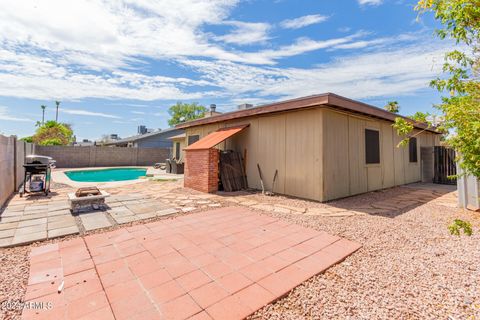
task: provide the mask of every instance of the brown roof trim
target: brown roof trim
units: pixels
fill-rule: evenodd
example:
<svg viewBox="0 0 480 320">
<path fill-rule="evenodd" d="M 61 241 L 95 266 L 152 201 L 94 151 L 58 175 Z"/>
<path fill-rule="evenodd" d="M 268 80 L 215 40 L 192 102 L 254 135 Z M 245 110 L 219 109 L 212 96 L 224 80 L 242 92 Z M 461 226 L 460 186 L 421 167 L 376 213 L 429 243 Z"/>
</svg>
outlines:
<svg viewBox="0 0 480 320">
<path fill-rule="evenodd" d="M 220 122 L 235 119 L 259 115 L 290 110 L 320 105 L 328 103 L 328 93 L 319 95 L 304 97 L 260 106 L 236 111 L 225 113 L 210 117 L 190 121 L 177 125 L 176 128 L 186 128 L 201 125 Z"/>
<path fill-rule="evenodd" d="M 183 123 L 176 126 L 179 129 L 221 122 L 236 119 L 266 114 L 299 109 L 306 108 L 328 106 L 346 111 L 370 116 L 381 119 L 387 120 L 393 122 L 397 117 L 401 117 L 409 121 L 417 128 L 426 130 L 438 134 L 439 132 L 423 123 L 416 122 L 410 119 L 387 111 L 377 107 L 341 96 L 331 93 L 325 93 L 323 94 L 310 96 L 269 104 L 252 108 L 230 112 L 206 118 L 199 119 Z"/>
</svg>

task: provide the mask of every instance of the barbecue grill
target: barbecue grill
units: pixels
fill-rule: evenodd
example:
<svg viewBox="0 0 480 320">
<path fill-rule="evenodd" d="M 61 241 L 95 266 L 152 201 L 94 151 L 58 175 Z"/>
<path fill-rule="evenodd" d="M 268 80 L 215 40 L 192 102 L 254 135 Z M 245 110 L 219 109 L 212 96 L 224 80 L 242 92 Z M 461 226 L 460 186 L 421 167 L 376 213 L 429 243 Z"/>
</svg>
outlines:
<svg viewBox="0 0 480 320">
<path fill-rule="evenodd" d="M 51 169 L 55 167 L 55 161 L 51 157 L 36 155 L 30 155 L 26 157 L 25 163 L 23 166 L 25 170 L 24 181 L 20 190 L 20 198 L 26 193 L 45 193 L 45 195 L 48 195 L 50 191 Z"/>
</svg>

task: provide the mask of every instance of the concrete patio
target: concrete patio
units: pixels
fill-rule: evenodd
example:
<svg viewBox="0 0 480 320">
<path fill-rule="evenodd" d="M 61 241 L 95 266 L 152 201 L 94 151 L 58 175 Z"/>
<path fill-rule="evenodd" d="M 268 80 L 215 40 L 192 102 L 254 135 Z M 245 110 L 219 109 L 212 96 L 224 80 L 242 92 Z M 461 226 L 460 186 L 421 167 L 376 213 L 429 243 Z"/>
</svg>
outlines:
<svg viewBox="0 0 480 320">
<path fill-rule="evenodd" d="M 240 207 L 217 209 L 201 213 L 124 228 L 113 231 L 33 248 L 30 254 L 30 273 L 25 301 L 48 307 L 37 309 L 24 309 L 21 319 L 242 319 L 267 304 L 281 297 L 299 284 L 342 260 L 360 247 L 357 243 L 265 215 L 261 215 Z"/>
</svg>

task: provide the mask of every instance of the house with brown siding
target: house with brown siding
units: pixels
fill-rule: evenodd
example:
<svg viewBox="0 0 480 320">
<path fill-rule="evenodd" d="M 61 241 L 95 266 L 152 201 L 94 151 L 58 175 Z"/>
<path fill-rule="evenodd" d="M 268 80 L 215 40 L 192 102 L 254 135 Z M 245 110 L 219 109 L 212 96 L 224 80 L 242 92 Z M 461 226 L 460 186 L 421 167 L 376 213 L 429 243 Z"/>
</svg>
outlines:
<svg viewBox="0 0 480 320">
<path fill-rule="evenodd" d="M 261 167 L 265 188 L 271 190 L 275 172 L 278 171 L 274 193 L 321 201 L 326 201 L 395 186 L 421 181 L 431 172 L 430 168 L 424 168 L 421 164 L 427 162 L 428 153 L 421 152 L 422 148 L 430 148 L 439 144 L 440 133 L 422 123 L 414 123 L 416 134 L 407 147 L 396 147 L 401 139 L 391 126 L 397 115 L 379 108 L 330 93 L 326 93 L 257 107 L 252 107 L 183 123 L 176 127 L 185 130 L 185 186 L 207 192 L 215 192 L 218 185 L 218 150 L 233 150 L 242 154 L 249 188 L 261 189 L 261 184 L 257 164 Z"/>
</svg>

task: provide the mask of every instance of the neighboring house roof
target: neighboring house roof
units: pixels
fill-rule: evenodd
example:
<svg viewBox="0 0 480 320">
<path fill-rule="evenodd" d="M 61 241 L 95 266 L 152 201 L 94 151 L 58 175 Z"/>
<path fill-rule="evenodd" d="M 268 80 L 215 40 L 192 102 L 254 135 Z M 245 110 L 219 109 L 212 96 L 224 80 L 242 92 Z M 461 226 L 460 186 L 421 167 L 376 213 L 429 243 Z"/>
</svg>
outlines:
<svg viewBox="0 0 480 320">
<path fill-rule="evenodd" d="M 178 128 L 169 128 L 159 131 L 157 131 L 140 135 L 137 135 L 118 140 L 105 143 L 105 145 L 115 145 L 125 143 L 133 142 L 147 138 L 159 135 L 162 135 L 166 133 L 173 133 L 171 132 L 182 130 Z"/>
<path fill-rule="evenodd" d="M 176 128 L 182 129 L 202 125 L 216 123 L 236 119 L 273 113 L 289 111 L 307 108 L 320 107 L 331 107 L 335 109 L 343 110 L 348 112 L 366 115 L 376 118 L 394 122 L 396 117 L 400 117 L 405 119 L 413 124 L 416 128 L 428 130 L 434 133 L 440 133 L 434 128 L 428 128 L 427 124 L 416 122 L 410 119 L 374 106 L 331 93 L 325 93 L 323 94 L 315 95 L 289 100 L 274 103 L 265 105 L 226 113 L 206 118 L 197 119 L 177 125 Z"/>
</svg>

